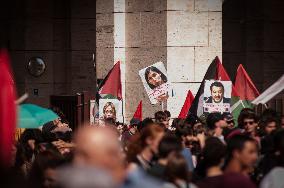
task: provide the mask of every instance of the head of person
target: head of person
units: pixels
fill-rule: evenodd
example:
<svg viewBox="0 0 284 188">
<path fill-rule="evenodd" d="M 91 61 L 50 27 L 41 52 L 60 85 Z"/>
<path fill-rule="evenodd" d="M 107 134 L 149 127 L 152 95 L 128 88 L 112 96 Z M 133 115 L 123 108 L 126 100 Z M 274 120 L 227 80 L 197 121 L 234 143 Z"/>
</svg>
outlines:
<svg viewBox="0 0 284 188">
<path fill-rule="evenodd" d="M 151 124 L 141 130 L 138 134 L 134 135 L 134 137 L 127 147 L 127 153 L 128 161 L 133 161 L 136 157 L 139 154 L 144 150 L 148 150 L 152 152 L 154 154 L 158 154 L 158 147 L 160 142 L 164 135 L 164 129 L 159 126 L 158 124 L 154 123 Z"/>
<path fill-rule="evenodd" d="M 22 134 L 17 145 L 16 152 L 16 157 L 15 155 L 16 162 L 15 160 L 15 165 L 17 168 L 22 166 L 25 162 L 29 162 L 31 161 L 33 156 L 36 152 L 37 145 L 42 142 L 44 142 L 44 139 L 40 130 L 38 129 L 26 129 Z"/>
<path fill-rule="evenodd" d="M 74 141 L 76 145 L 74 156 L 74 165 L 80 165 L 91 166 L 101 168 L 112 174 L 113 178 L 118 181 L 122 180 L 124 173 L 124 160 L 120 143 L 118 137 L 119 136 L 116 129 L 112 127 L 104 126 L 106 127 L 94 126 L 89 126 L 87 125 L 80 128 L 75 136 Z"/>
<path fill-rule="evenodd" d="M 227 125 L 227 128 L 232 129 L 236 126 L 235 125 L 234 119 L 232 114 L 228 114 L 224 113 L 225 114 L 222 114 L 224 121 L 226 121 Z"/>
<path fill-rule="evenodd" d="M 178 152 L 173 152 L 169 155 L 168 160 L 168 162 L 166 166 L 165 173 L 166 177 L 168 180 L 170 182 L 178 186 L 179 186 L 178 181 L 181 180 L 187 183 L 189 182 L 189 171 L 188 166 L 186 160 L 182 154 Z"/>
<path fill-rule="evenodd" d="M 108 119 L 112 119 L 116 120 L 116 111 L 115 106 L 112 102 L 108 102 L 104 105 L 103 110 L 103 117 L 106 121 Z"/>
<path fill-rule="evenodd" d="M 56 168 L 65 164 L 65 160 L 64 159 L 58 151 L 54 148 L 53 150 L 48 150 L 41 152 L 37 155 L 33 164 L 30 172 L 29 179 L 30 183 L 32 183 L 34 187 L 47 187 L 47 188 L 51 187 L 55 187 L 57 179 Z"/>
<path fill-rule="evenodd" d="M 269 135 L 275 130 L 280 128 L 280 125 L 281 121 L 279 116 L 276 111 L 275 111 L 271 109 L 266 109 L 262 114 L 259 123 L 261 131 L 264 135 Z"/>
<path fill-rule="evenodd" d="M 175 152 L 181 152 L 182 148 L 182 144 L 180 139 L 178 139 L 178 137 L 171 133 L 168 133 L 164 135 L 159 144 L 158 148 L 158 152 L 159 158 L 160 158 L 164 159 L 168 157 L 170 153 Z"/>
<path fill-rule="evenodd" d="M 136 118 L 132 118 L 130 121 L 129 130 L 132 134 L 135 134 L 137 131 L 139 126 L 141 126 L 141 121 L 140 120 Z"/>
<path fill-rule="evenodd" d="M 57 123 L 53 121 L 47 123 L 43 125 L 42 130 L 42 134 L 45 140 L 46 141 L 50 142 L 55 141 L 59 139 L 66 141 L 71 141 L 72 133 L 72 129 L 67 125 L 69 124 L 61 123 L 60 120 Z"/>
<path fill-rule="evenodd" d="M 278 129 L 278 125 L 277 125 L 278 123 L 276 119 L 277 118 L 272 117 L 268 117 L 260 121 L 260 128 L 263 134 L 265 135 L 269 135 L 274 131 L 277 129 Z"/>
<path fill-rule="evenodd" d="M 240 128 L 245 130 L 245 132 L 250 134 L 251 133 L 255 132 L 258 125 L 258 118 L 254 111 L 252 109 L 248 110 L 249 109 L 243 109 L 240 114 L 238 118 L 238 125 Z"/>
<path fill-rule="evenodd" d="M 242 135 L 236 135 L 229 140 L 227 144 L 227 156 L 226 161 L 227 165 L 229 163 L 233 160 L 242 168 L 240 169 L 248 169 L 253 168 L 258 158 L 258 150 L 256 141 L 248 136 Z"/>
<path fill-rule="evenodd" d="M 145 79 L 150 88 L 153 89 L 167 82 L 167 77 L 157 68 L 153 66 L 148 67 L 145 71 Z"/>
<path fill-rule="evenodd" d="M 202 154 L 203 158 L 203 162 L 205 169 L 209 169 L 209 168 L 217 166 L 221 168 L 222 164 L 224 161 L 226 153 L 226 147 L 218 138 L 214 137 L 208 137 L 205 142 L 205 146 L 203 149 Z"/>
<path fill-rule="evenodd" d="M 167 110 L 163 111 L 166 113 L 168 120 L 169 121 L 171 117 L 171 113 Z"/>
<path fill-rule="evenodd" d="M 211 131 L 212 133 L 213 134 L 220 136 L 222 133 L 223 128 L 227 125 L 223 118 L 221 114 L 217 112 L 213 112 L 215 113 L 211 113 L 207 116 L 206 123 L 210 133 Z"/>
<path fill-rule="evenodd" d="M 220 82 L 216 82 L 218 81 L 214 82 L 210 85 L 210 89 L 213 102 L 218 103 L 220 103 L 222 100 L 224 96 L 224 87 L 222 83 Z"/>
<path fill-rule="evenodd" d="M 141 131 L 142 129 L 147 127 L 148 126 L 153 124 L 154 122 L 152 118 L 146 117 L 148 118 L 143 119 L 142 123 L 141 121 L 141 126 L 138 126 L 138 131 Z"/>
<path fill-rule="evenodd" d="M 156 112 L 154 116 L 155 116 L 155 120 L 157 124 L 158 123 L 163 124 L 165 128 L 169 128 L 169 121 L 168 117 L 166 113 L 162 111 L 157 111 L 159 112 Z"/>
</svg>

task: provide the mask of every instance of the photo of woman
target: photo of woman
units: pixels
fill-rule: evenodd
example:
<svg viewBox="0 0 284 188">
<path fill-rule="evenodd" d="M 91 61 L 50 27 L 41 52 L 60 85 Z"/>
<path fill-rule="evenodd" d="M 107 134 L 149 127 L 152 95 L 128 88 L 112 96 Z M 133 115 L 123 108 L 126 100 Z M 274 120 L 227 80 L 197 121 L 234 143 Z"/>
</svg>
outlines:
<svg viewBox="0 0 284 188">
<path fill-rule="evenodd" d="M 141 79 L 147 93 L 151 102 L 151 104 L 157 104 L 157 103 L 166 101 L 169 97 L 168 94 L 170 87 L 170 83 L 167 76 L 167 72 L 165 67 L 163 63 L 162 62 L 158 62 L 156 63 L 151 65 L 139 71 L 139 75 Z"/>
<path fill-rule="evenodd" d="M 153 89 L 167 82 L 167 77 L 157 68 L 153 66 L 148 67 L 145 71 L 145 79 L 150 88 Z"/>
</svg>

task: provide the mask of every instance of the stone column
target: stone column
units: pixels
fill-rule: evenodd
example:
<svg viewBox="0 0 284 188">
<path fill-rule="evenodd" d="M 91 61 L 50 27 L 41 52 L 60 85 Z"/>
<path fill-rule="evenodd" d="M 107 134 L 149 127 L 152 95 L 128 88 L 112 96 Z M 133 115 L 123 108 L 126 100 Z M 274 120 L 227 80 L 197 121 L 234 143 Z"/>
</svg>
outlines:
<svg viewBox="0 0 284 188">
<path fill-rule="evenodd" d="M 222 0 L 181 0 L 177 1 L 169 0 L 167 2 L 167 67 L 169 78 L 172 82 L 173 86 L 173 96 L 168 99 L 168 110 L 172 113 L 172 117 L 177 117 L 184 102 L 188 89 L 195 95 L 196 94 L 206 71 L 209 65 L 216 56 L 222 59 Z"/>
</svg>

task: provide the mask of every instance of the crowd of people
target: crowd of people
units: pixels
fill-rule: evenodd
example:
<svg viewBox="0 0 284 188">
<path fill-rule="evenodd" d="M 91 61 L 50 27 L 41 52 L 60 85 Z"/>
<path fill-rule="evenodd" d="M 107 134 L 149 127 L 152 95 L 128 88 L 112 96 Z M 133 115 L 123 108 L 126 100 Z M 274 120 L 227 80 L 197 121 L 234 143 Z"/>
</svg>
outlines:
<svg viewBox="0 0 284 188">
<path fill-rule="evenodd" d="M 15 143 L 13 150 L 13 156 L 9 170 L 1 171 L 1 187 L 28 187 L 87 188 L 91 187 L 106 188 L 136 188 L 157 188 L 208 188 L 236 187 L 249 188 L 259 187 L 264 188 L 276 188 L 284 186 L 284 118 L 269 108 L 258 117 L 252 109 L 244 108 L 236 121 L 231 114 L 210 113 L 204 120 L 190 113 L 186 119 L 171 119 L 171 114 L 167 111 L 159 111 L 154 114 L 154 118 L 146 118 L 142 121 L 133 118 L 128 126 L 108 119 L 104 124 L 94 125 L 84 124 L 74 131 L 68 126 L 68 122 L 62 113 L 58 113 L 60 118 L 46 124 L 39 129 L 26 129 Z"/>
</svg>

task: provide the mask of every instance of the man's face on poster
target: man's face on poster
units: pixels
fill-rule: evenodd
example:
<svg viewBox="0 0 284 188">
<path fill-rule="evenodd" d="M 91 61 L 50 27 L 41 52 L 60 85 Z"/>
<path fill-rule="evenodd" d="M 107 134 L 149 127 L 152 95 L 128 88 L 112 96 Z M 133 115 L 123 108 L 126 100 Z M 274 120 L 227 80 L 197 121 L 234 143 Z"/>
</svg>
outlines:
<svg viewBox="0 0 284 188">
<path fill-rule="evenodd" d="M 113 108 L 110 106 L 108 106 L 105 110 L 104 114 L 104 118 L 107 119 L 115 118 L 115 114 L 113 113 L 115 113 Z"/>
<path fill-rule="evenodd" d="M 215 103 L 220 103 L 222 100 L 224 95 L 224 91 L 222 87 L 214 86 L 213 86 L 211 90 L 211 94 L 212 98 Z"/>
<path fill-rule="evenodd" d="M 163 82 L 161 76 L 162 75 L 154 71 L 150 71 L 148 75 L 148 79 L 149 83 L 155 86 L 158 86 L 162 84 Z"/>
</svg>

